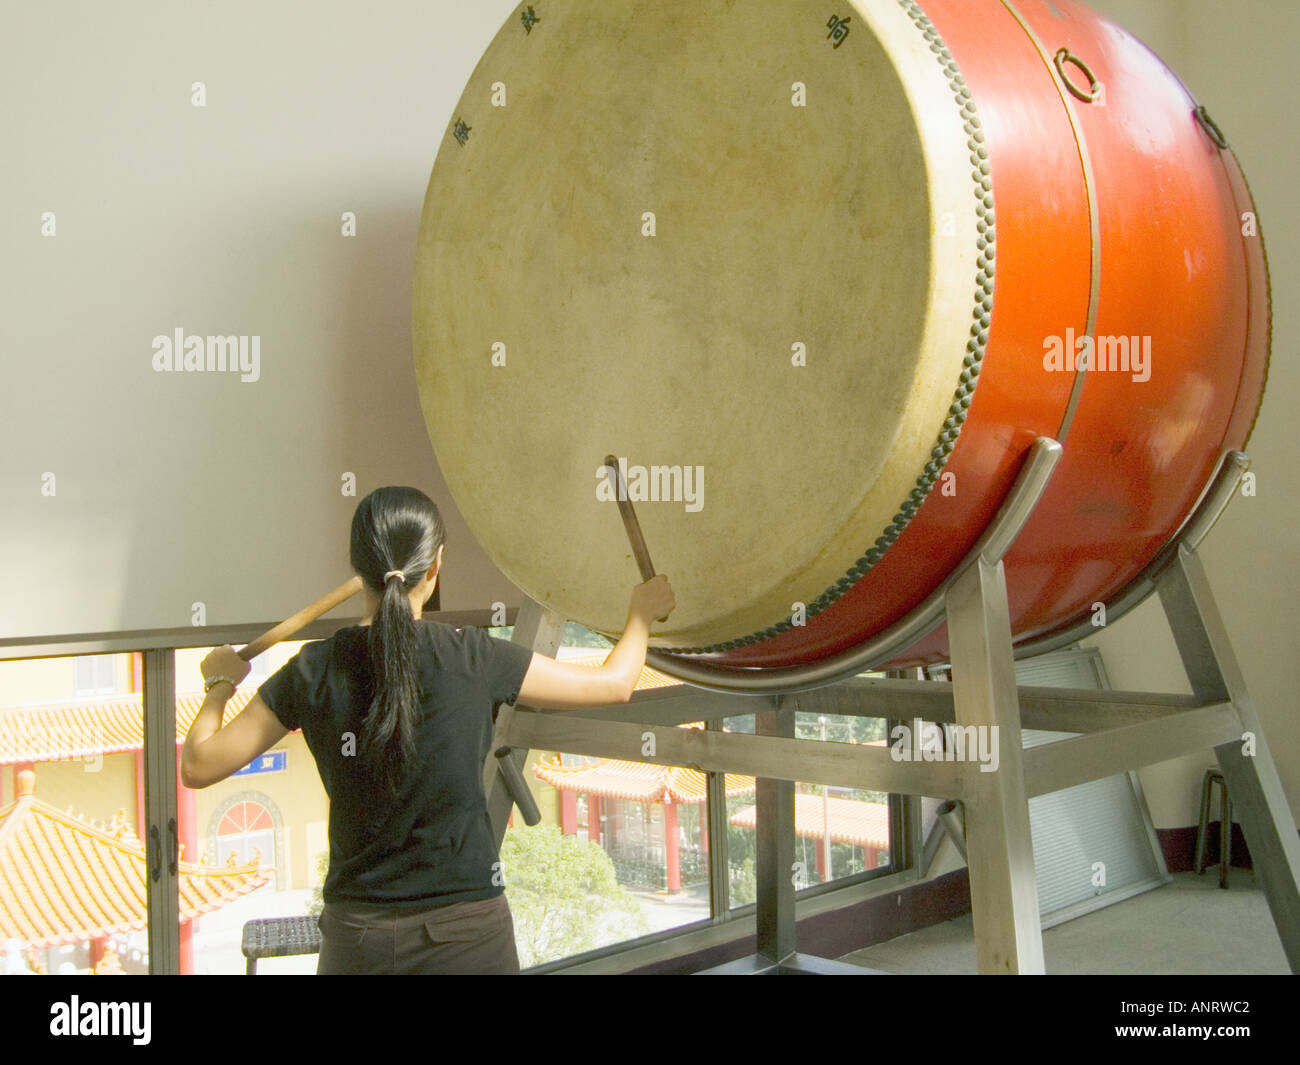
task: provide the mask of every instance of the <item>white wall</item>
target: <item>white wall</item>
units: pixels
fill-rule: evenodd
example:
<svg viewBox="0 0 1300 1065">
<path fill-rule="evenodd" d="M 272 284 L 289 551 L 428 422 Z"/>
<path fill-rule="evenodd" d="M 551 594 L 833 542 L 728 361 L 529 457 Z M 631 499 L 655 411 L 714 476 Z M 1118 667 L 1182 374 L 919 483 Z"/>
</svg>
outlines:
<svg viewBox="0 0 1300 1065">
<path fill-rule="evenodd" d="M 519 598 L 480 551 L 452 505 L 434 461 L 415 390 L 410 337 L 411 282 L 416 234 L 432 162 L 461 91 L 484 48 L 514 8 L 510 0 L 424 0 L 265 2 L 55 0 L 6 6 L 0 42 L 0 204 L 0 500 L 0 638 L 157 629 L 191 624 L 191 604 L 204 602 L 208 625 L 282 618 L 347 579 L 347 534 L 357 499 L 380 484 L 413 484 L 432 494 L 449 518 L 442 602 L 446 609 L 473 609 Z M 185 334 L 260 337 L 258 375 L 156 372 L 153 337 Z M 342 236 L 342 213 L 356 213 L 356 237 Z M 343 474 L 356 474 L 357 496 L 342 495 Z M 206 107 L 192 106 L 194 82 L 206 86 Z M 54 215 L 55 235 L 42 234 L 46 211 Z M 55 495 L 41 493 L 53 473 Z"/>
<path fill-rule="evenodd" d="M 1299 323 L 1295 294 L 1300 283 L 1300 215 L 1295 198 L 1300 182 L 1300 150 L 1296 137 L 1292 51 L 1300 35 L 1300 6 L 1289 0 L 1162 0 L 1097 0 L 1092 5 L 1136 33 L 1176 71 L 1225 132 L 1252 187 L 1268 252 L 1273 300 L 1273 349 L 1265 400 L 1248 449 L 1257 478 L 1257 496 L 1237 499 L 1202 547 L 1201 554 L 1219 606 L 1262 722 L 1294 813 L 1300 812 L 1300 717 L 1296 711 L 1296 694 L 1300 687 L 1300 614 L 1294 592 L 1300 584 L 1300 530 L 1297 523 L 1300 484 L 1291 405 L 1299 384 L 1292 343 Z M 1151 600 L 1093 640 L 1102 651 L 1112 685 L 1123 689 L 1189 691 L 1169 629 L 1158 603 Z M 1201 774 L 1214 761 L 1208 750 L 1204 756 L 1182 759 L 1143 771 L 1142 778 L 1157 827 L 1195 825 Z"/>
</svg>

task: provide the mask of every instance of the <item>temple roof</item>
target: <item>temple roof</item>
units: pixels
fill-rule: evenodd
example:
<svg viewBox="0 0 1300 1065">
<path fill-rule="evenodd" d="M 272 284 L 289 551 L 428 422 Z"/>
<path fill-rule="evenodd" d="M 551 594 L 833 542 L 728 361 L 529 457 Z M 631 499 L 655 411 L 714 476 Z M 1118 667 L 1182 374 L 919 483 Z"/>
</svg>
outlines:
<svg viewBox="0 0 1300 1065">
<path fill-rule="evenodd" d="M 104 697 L 82 697 L 61 701 L 0 708 L 0 765 L 84 758 L 143 749 L 142 694 L 138 692 Z M 176 696 L 176 730 L 178 743 L 183 741 L 204 700 L 204 693 L 181 693 Z M 224 721 L 229 722 L 245 706 L 257 689 L 239 691 L 227 702 Z"/>
<path fill-rule="evenodd" d="M 35 774 L 27 769 L 18 775 L 18 798 L 0 809 L 0 939 L 20 939 L 33 948 L 79 942 L 146 927 L 146 866 L 144 846 L 135 836 L 121 811 L 110 828 L 99 828 L 35 798 Z M 186 920 L 220 908 L 269 882 L 272 870 L 253 865 L 217 867 L 179 861 L 180 920 Z"/>
<path fill-rule="evenodd" d="M 610 759 L 597 759 L 582 766 L 563 766 L 556 760 L 538 761 L 533 768 L 535 776 L 558 789 L 584 792 L 607 797 L 652 802 L 670 801 L 678 804 L 703 802 L 707 796 L 705 775 L 697 770 Z M 755 790 L 755 781 L 752 776 L 725 774 L 726 795 L 747 794 Z"/>
<path fill-rule="evenodd" d="M 564 767 L 555 758 L 539 762 L 532 768 L 536 776 L 555 788 L 632 801 L 663 802 L 666 796 L 675 804 L 704 802 L 706 795 L 706 776 L 697 770 L 612 759 L 593 759 L 582 765 Z M 832 841 L 889 849 L 889 813 L 887 804 L 831 797 L 824 808 L 821 795 L 796 793 L 796 835 L 820 839 L 828 823 Z M 750 794 L 756 789 L 753 776 L 725 774 L 726 795 Z M 733 814 L 728 821 L 739 828 L 755 828 L 755 806 L 748 806 Z"/>
<path fill-rule="evenodd" d="M 821 839 L 828 825 L 832 841 L 885 850 L 889 849 L 889 809 L 887 804 L 832 797 L 824 801 L 822 796 L 814 794 L 796 793 L 795 826 L 796 836 Z M 754 828 L 756 823 L 756 807 L 750 806 L 733 814 L 729 819 L 730 823 L 740 828 Z"/>
</svg>

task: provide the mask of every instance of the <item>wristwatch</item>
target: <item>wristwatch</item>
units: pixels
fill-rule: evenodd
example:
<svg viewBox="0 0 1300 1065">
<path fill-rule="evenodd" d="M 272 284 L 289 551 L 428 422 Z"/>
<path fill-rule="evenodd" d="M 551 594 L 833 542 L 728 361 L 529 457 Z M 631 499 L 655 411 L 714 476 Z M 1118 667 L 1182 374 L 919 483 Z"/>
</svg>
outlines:
<svg viewBox="0 0 1300 1065">
<path fill-rule="evenodd" d="M 237 689 L 237 685 L 235 681 L 230 678 L 223 676 L 216 676 L 211 678 L 205 679 L 204 686 L 205 693 L 209 692 L 217 684 L 223 682 L 231 683 L 232 689 Z"/>
</svg>

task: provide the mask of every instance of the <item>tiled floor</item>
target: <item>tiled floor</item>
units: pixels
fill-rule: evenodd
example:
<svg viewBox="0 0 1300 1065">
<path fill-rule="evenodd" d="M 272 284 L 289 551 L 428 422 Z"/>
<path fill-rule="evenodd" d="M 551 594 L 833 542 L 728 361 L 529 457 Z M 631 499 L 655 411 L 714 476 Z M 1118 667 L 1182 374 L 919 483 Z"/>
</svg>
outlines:
<svg viewBox="0 0 1300 1065">
<path fill-rule="evenodd" d="M 1197 975 L 1202 974 L 1286 974 L 1290 972 L 1265 897 L 1248 870 L 1232 870 L 1228 890 L 1218 888 L 1217 870 L 1211 869 L 1199 877 L 1191 873 L 1176 873 L 1172 883 L 1044 931 L 1044 951 L 1047 974 Z M 977 974 L 972 916 L 966 916 L 843 956 L 842 960 L 897 974 Z"/>
</svg>

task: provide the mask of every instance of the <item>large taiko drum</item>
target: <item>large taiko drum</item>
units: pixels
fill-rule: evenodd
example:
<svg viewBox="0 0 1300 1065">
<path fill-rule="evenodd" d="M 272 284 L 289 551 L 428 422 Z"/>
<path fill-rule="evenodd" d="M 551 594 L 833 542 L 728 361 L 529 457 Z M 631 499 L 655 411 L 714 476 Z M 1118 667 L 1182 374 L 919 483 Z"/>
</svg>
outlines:
<svg viewBox="0 0 1300 1065">
<path fill-rule="evenodd" d="M 851 654 L 934 597 L 996 515 L 1037 437 L 1059 439 L 1064 454 L 1037 508 L 1005 559 L 1013 635 L 1021 645 L 1068 630 L 1123 594 L 1186 523 L 1226 451 L 1244 448 L 1263 394 L 1269 338 L 1267 275 L 1249 192 L 1223 134 L 1163 63 L 1126 31 L 1071 0 L 743 0 L 538 0 L 513 14 L 478 64 L 447 128 L 427 192 L 413 288 L 416 365 L 426 420 L 441 470 L 464 517 L 498 567 L 531 597 L 599 631 L 620 632 L 635 570 L 601 463 L 618 455 L 656 567 L 671 578 L 679 607 L 652 641 L 662 662 L 780 671 Z M 942 626 L 883 665 L 944 661 L 948 639 Z"/>
</svg>

